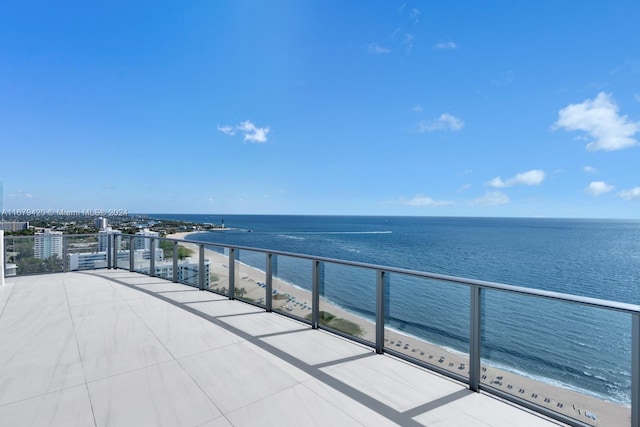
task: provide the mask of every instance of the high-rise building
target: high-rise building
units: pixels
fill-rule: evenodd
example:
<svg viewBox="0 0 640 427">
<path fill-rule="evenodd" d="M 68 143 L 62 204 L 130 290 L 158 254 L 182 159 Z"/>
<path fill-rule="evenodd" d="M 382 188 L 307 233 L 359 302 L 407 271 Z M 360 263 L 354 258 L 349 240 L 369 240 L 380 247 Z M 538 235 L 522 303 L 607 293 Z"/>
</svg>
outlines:
<svg viewBox="0 0 640 427">
<path fill-rule="evenodd" d="M 189 257 L 188 257 L 178 262 L 178 280 L 183 283 L 194 285 L 198 285 L 199 275 L 199 261 Z M 204 278 L 205 282 L 204 284 L 207 289 L 210 285 L 210 260 L 205 258 L 204 269 Z"/>
<path fill-rule="evenodd" d="M 150 250 L 150 245 L 151 239 L 147 238 L 134 238 L 134 250 Z M 135 234 L 139 236 L 154 237 L 160 237 L 158 232 L 151 231 L 147 228 L 142 229 Z M 156 239 L 154 242 L 155 251 L 159 250 L 159 245 L 160 241 Z"/>
<path fill-rule="evenodd" d="M 119 230 L 114 230 L 110 227 L 105 228 L 99 231 L 98 240 L 98 251 L 108 251 L 108 241 L 111 236 L 115 236 L 114 240 L 115 242 L 116 250 L 120 250 L 122 247 L 122 237 L 121 239 L 122 232 Z"/>
<path fill-rule="evenodd" d="M 40 259 L 47 259 L 56 255 L 61 259 L 63 256 L 63 233 L 60 231 L 53 231 L 50 229 L 45 229 L 44 232 L 37 232 L 34 236 L 34 257 Z"/>
<path fill-rule="evenodd" d="M 29 222 L 14 222 L 16 221 L 10 222 L 0 221 L 0 230 L 8 231 L 13 232 L 17 231 L 26 230 L 29 228 Z"/>
<path fill-rule="evenodd" d="M 108 264 L 108 257 L 113 255 L 103 251 L 88 253 L 75 253 L 69 254 L 69 268 L 71 271 L 93 269 L 106 268 Z M 134 259 L 134 267 L 137 271 L 143 269 L 148 275 L 151 255 L 149 250 L 136 250 L 133 255 Z M 119 266 L 127 265 L 130 261 L 130 252 L 127 250 L 117 250 L 117 262 Z M 155 254 L 155 260 L 158 265 L 164 262 L 163 252 L 158 250 Z M 172 262 L 168 263 L 172 266 Z M 144 269 L 146 265 L 146 271 Z"/>
<path fill-rule="evenodd" d="M 108 264 L 108 256 L 107 252 L 102 251 L 93 253 L 75 253 L 69 254 L 69 270 L 74 271 L 92 269 L 106 268 Z M 199 261 L 189 257 L 178 261 L 177 278 L 179 282 L 197 286 L 199 279 Z M 169 279 L 173 279 L 173 260 L 164 260 L 162 251 L 157 251 L 155 255 L 156 259 L 154 263 L 155 271 L 155 276 Z M 150 268 L 150 261 L 151 255 L 149 250 L 135 250 L 133 256 L 133 263 L 132 267 L 134 271 L 141 272 L 145 274 L 149 274 Z M 128 250 L 117 252 L 117 263 L 121 266 L 129 266 L 130 258 L 130 254 Z M 204 285 L 207 289 L 210 284 L 211 265 L 210 259 L 204 259 Z"/>
<path fill-rule="evenodd" d="M 96 219 L 95 223 L 96 227 L 100 230 L 106 230 L 108 226 L 107 218 L 101 217 L 100 217 Z"/>
</svg>

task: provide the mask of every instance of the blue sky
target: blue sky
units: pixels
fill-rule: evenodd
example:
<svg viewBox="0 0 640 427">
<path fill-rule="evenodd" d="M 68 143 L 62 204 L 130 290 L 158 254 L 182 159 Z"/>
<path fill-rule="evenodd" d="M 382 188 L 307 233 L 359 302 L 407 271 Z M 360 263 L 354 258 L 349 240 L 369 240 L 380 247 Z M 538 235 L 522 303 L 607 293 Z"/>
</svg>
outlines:
<svg viewBox="0 0 640 427">
<path fill-rule="evenodd" d="M 258 1 L 144 2 L 3 2 L 0 6 L 0 148 L 3 209 L 126 209 L 130 212 L 185 213 L 410 215 L 640 218 L 640 56 L 640 2 L 552 1 L 433 2 L 415 1 Z"/>
</svg>

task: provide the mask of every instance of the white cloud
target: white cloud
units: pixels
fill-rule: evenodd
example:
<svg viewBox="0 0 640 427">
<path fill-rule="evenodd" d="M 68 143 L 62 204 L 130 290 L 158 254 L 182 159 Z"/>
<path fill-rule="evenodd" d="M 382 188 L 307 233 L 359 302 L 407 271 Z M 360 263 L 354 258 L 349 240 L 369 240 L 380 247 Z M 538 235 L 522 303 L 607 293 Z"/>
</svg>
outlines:
<svg viewBox="0 0 640 427">
<path fill-rule="evenodd" d="M 435 200 L 429 197 L 427 197 L 421 194 L 419 194 L 408 200 L 403 198 L 400 199 L 400 203 L 405 205 L 412 206 L 427 206 L 431 207 L 438 206 L 443 206 L 452 205 L 454 202 L 443 200 Z"/>
<path fill-rule="evenodd" d="M 503 87 L 509 85 L 513 82 L 514 78 L 513 72 L 510 70 L 506 72 L 501 74 L 498 78 L 492 80 L 491 82 L 493 86 L 499 87 Z"/>
<path fill-rule="evenodd" d="M 414 20 L 414 24 L 415 23 L 419 22 L 419 17 L 421 13 L 419 9 L 415 8 L 412 8 L 411 12 L 409 14 L 409 19 Z"/>
<path fill-rule="evenodd" d="M 244 141 L 249 141 L 254 142 L 263 143 L 267 141 L 266 135 L 271 131 L 268 127 L 264 128 L 260 128 L 256 127 L 253 123 L 247 120 L 247 121 L 241 123 L 237 128 L 239 130 L 244 133 Z"/>
<path fill-rule="evenodd" d="M 639 102 L 640 102 L 640 94 L 636 93 L 634 96 L 635 100 Z"/>
<path fill-rule="evenodd" d="M 599 196 L 603 194 L 607 193 L 613 190 L 615 188 L 612 186 L 607 184 L 603 181 L 596 181 L 591 183 L 585 188 L 585 192 L 594 196 Z"/>
<path fill-rule="evenodd" d="M 620 197 L 627 200 L 636 200 L 640 201 L 640 187 L 636 187 L 631 189 L 621 191 L 619 194 Z"/>
<path fill-rule="evenodd" d="M 222 126 L 218 125 L 217 129 L 227 135 L 232 136 L 236 135 L 236 131 L 240 131 L 244 136 L 244 141 L 247 141 L 259 143 L 263 143 L 267 141 L 267 135 L 270 131 L 269 127 L 260 128 L 254 125 L 251 121 L 247 120 L 234 127 L 228 126 Z"/>
<path fill-rule="evenodd" d="M 391 52 L 391 50 L 385 47 L 381 46 L 376 43 L 371 43 L 366 46 L 366 48 L 367 52 L 371 54 L 387 54 Z"/>
<path fill-rule="evenodd" d="M 11 193 L 7 194 L 7 196 L 12 198 L 19 197 L 29 198 L 33 198 L 33 195 L 24 191 L 19 189 L 16 193 Z"/>
<path fill-rule="evenodd" d="M 540 185 L 544 181 L 545 177 L 545 172 L 541 170 L 531 170 L 526 172 L 520 173 L 506 180 L 504 180 L 499 176 L 493 179 L 486 184 L 496 188 L 504 188 L 511 187 L 517 185 Z"/>
<path fill-rule="evenodd" d="M 568 131 L 578 130 L 587 132 L 593 140 L 586 146 L 587 150 L 594 151 L 600 150 L 609 151 L 620 150 L 634 146 L 639 143 L 633 136 L 640 131 L 640 122 L 630 122 L 627 116 L 618 115 L 619 108 L 612 99 L 610 94 L 601 92 L 593 99 L 588 99 L 580 104 L 572 104 L 560 110 L 558 121 L 554 124 L 553 129 L 562 128 Z"/>
<path fill-rule="evenodd" d="M 452 41 L 444 42 L 440 41 L 442 42 L 439 42 L 435 45 L 432 47 L 435 49 L 445 50 L 449 50 L 456 49 L 457 47 L 456 43 Z"/>
<path fill-rule="evenodd" d="M 233 127 L 229 126 L 222 126 L 218 125 L 217 128 L 217 130 L 224 133 L 224 134 L 232 136 L 235 135 L 235 130 Z"/>
<path fill-rule="evenodd" d="M 468 190 L 473 186 L 470 184 L 464 184 L 455 191 L 458 193 Z"/>
<path fill-rule="evenodd" d="M 419 132 L 428 132 L 441 130 L 444 131 L 448 130 L 455 131 L 461 130 L 464 126 L 464 122 L 460 119 L 453 116 L 447 113 L 443 113 L 439 118 L 425 122 L 426 121 L 421 121 L 419 125 Z"/>
<path fill-rule="evenodd" d="M 628 72 L 632 74 L 636 74 L 640 73 L 640 60 L 633 58 L 627 58 L 623 64 L 614 68 L 609 74 L 614 75 L 624 72 Z"/>
<path fill-rule="evenodd" d="M 583 169 L 583 171 L 587 173 L 591 173 L 595 174 L 599 172 L 598 171 L 596 168 L 589 166 L 584 166 Z"/>
<path fill-rule="evenodd" d="M 405 34 L 402 44 L 403 43 L 406 47 L 407 45 L 407 51 L 411 50 L 412 46 L 413 48 L 413 43 L 414 37 L 412 34 L 408 33 Z"/>
<path fill-rule="evenodd" d="M 505 194 L 501 192 L 497 191 L 491 191 L 486 193 L 482 196 L 471 201 L 471 205 L 480 206 L 493 206 L 497 205 L 506 204 L 510 202 L 509 197 Z"/>
<path fill-rule="evenodd" d="M 422 112 L 423 109 L 421 105 L 419 104 L 417 104 L 411 109 L 415 112 Z"/>
</svg>

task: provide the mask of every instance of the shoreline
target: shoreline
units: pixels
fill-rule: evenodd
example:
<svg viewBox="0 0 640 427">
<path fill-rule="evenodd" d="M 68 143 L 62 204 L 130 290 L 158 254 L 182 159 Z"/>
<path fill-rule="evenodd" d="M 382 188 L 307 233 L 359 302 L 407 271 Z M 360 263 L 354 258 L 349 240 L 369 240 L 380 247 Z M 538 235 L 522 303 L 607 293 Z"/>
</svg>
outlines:
<svg viewBox="0 0 640 427">
<path fill-rule="evenodd" d="M 518 374 L 483 363 L 480 384 L 491 387 L 591 425 L 630 425 L 631 408 L 563 387 Z M 385 348 L 398 352 L 420 361 L 456 374 L 468 377 L 468 355 L 434 344 L 387 327 L 385 331 Z M 311 313 L 311 293 L 295 285 L 273 277 L 272 284 L 272 306 L 274 311 L 280 311 L 296 317 L 304 318 Z M 240 262 L 236 262 L 236 291 L 243 289 L 242 296 L 235 296 L 239 299 L 249 299 L 264 305 L 265 289 L 260 285 L 266 283 L 265 272 Z M 333 314 L 337 318 L 360 326 L 362 334 L 357 335 L 360 339 L 375 343 L 375 324 L 365 318 L 349 312 L 321 297 L 319 310 Z M 210 273 L 219 279 L 209 287 L 215 290 L 228 289 L 228 257 L 222 254 L 205 248 L 205 258 L 210 260 Z M 165 236 L 170 238 L 183 240 L 193 232 L 183 232 Z M 196 244 L 186 242 L 180 245 L 193 250 Z"/>
</svg>

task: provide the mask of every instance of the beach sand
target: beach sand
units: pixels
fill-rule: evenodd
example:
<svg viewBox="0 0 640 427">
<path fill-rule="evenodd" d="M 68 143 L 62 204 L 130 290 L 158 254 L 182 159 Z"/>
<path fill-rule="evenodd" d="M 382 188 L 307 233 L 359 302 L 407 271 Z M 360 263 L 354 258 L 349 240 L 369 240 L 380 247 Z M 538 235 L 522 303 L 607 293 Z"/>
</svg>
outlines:
<svg viewBox="0 0 640 427">
<path fill-rule="evenodd" d="M 630 425 L 631 413 L 630 407 L 626 407 L 567 389 L 483 364 L 481 383 L 591 425 L 598 426 L 617 426 Z M 385 328 L 385 348 L 468 378 L 468 355 L 452 351 L 389 328 Z M 272 281 L 272 289 L 276 291 L 278 296 L 272 295 L 272 307 L 274 311 L 280 311 L 296 317 L 305 318 L 311 313 L 311 293 L 274 277 Z M 263 305 L 266 297 L 264 284 L 266 281 L 265 272 L 236 261 L 236 291 L 243 288 L 244 292 L 240 299 L 247 299 Z M 372 343 L 375 343 L 375 327 L 374 323 L 340 308 L 321 297 L 320 309 L 337 317 L 359 325 L 362 332 L 358 337 Z M 229 287 L 229 264 L 228 256 L 205 248 L 205 258 L 209 260 L 212 277 L 218 280 L 211 282 L 210 289 L 220 291 Z M 179 244 L 193 251 L 192 258 L 197 259 L 197 244 L 184 242 Z M 165 237 L 184 240 L 189 233 L 176 233 Z"/>
</svg>

